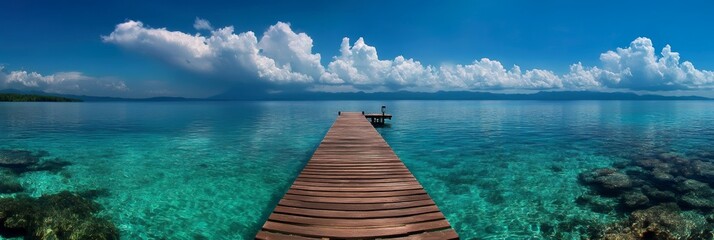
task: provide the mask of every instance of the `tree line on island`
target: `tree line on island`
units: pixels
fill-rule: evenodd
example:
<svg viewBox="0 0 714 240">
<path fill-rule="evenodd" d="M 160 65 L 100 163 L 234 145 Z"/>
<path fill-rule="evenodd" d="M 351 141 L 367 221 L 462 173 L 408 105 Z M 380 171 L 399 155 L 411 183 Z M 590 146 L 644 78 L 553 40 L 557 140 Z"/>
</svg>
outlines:
<svg viewBox="0 0 714 240">
<path fill-rule="evenodd" d="M 40 95 L 32 94 L 26 94 L 4 93 L 0 93 L 0 102 L 81 102 L 82 100 L 70 98 L 55 96 Z"/>
</svg>

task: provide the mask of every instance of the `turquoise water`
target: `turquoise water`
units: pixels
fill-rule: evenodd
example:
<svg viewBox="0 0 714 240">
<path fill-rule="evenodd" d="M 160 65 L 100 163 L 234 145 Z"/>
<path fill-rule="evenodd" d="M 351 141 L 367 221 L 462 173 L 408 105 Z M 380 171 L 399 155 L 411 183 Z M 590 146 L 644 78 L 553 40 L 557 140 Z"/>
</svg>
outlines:
<svg viewBox="0 0 714 240">
<path fill-rule="evenodd" d="M 97 189 L 107 190 L 109 194 L 95 199 L 104 208 L 99 214 L 113 220 L 124 239 L 248 239 L 252 237 L 310 156 L 340 111 L 378 111 L 383 104 L 395 117 L 389 126 L 378 130 L 433 197 L 448 219 L 464 239 L 517 239 L 582 238 L 589 227 L 609 224 L 627 218 L 626 214 L 618 211 L 595 211 L 575 201 L 590 189 L 578 182 L 578 174 L 594 168 L 608 167 L 642 153 L 669 152 L 683 155 L 714 150 L 714 102 L 702 101 L 380 101 L 326 101 L 322 102 L 185 102 L 85 103 L 0 103 L 0 149 L 45 150 L 49 155 L 73 163 L 60 172 L 30 172 L 19 175 L 18 180 L 30 195 L 37 196 L 66 190 L 77 191 Z"/>
</svg>

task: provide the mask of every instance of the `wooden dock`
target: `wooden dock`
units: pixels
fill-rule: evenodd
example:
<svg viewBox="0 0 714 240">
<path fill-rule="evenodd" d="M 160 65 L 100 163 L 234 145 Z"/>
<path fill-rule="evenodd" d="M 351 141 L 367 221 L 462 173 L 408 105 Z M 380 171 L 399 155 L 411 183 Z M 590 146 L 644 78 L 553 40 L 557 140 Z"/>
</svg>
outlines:
<svg viewBox="0 0 714 240">
<path fill-rule="evenodd" d="M 433 201 L 423 188 L 362 113 L 341 113 L 306 166 L 276 207 L 255 239 L 373 239 L 377 238 L 412 239 L 459 239 L 457 235 Z"/>
<path fill-rule="evenodd" d="M 392 116 L 391 114 L 380 114 L 376 113 L 378 114 L 364 114 L 365 117 L 373 124 L 385 124 L 385 119 L 387 119 L 391 120 Z"/>
</svg>

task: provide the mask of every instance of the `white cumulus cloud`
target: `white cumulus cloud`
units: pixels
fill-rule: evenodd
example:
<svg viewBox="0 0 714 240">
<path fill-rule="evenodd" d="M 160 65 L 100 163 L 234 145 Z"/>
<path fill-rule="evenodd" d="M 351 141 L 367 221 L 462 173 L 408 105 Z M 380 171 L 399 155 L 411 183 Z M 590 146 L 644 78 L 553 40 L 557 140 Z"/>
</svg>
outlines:
<svg viewBox="0 0 714 240">
<path fill-rule="evenodd" d="M 602 64 L 602 70 L 596 69 L 601 72 L 601 82 L 608 87 L 619 88 L 624 88 L 636 90 L 660 90 L 691 89 L 710 88 L 714 87 L 714 72 L 710 71 L 696 69 L 692 63 L 688 61 L 680 62 L 680 58 L 679 53 L 673 52 L 670 45 L 666 45 L 661 51 L 659 56 L 657 56 L 651 40 L 647 38 L 641 37 L 631 42 L 630 46 L 626 48 L 618 48 L 614 51 L 608 51 L 600 55 L 600 60 Z"/>
<path fill-rule="evenodd" d="M 714 88 L 714 72 L 696 69 L 691 62 L 680 60 L 680 55 L 668 45 L 657 55 L 650 39 L 637 37 L 628 47 L 602 53 L 596 66 L 585 66 L 581 63 L 572 64 L 568 72 L 561 74 L 545 69 L 522 69 L 517 65 L 507 67 L 497 60 L 482 58 L 467 64 L 424 65 L 420 61 L 399 55 L 393 59 L 380 59 L 376 47 L 368 45 L 363 38 L 359 38 L 352 44 L 349 38 L 344 38 L 339 46 L 340 54 L 323 63 L 321 54 L 312 52 L 313 39 L 305 33 L 295 33 L 288 23 L 279 22 L 271 26 L 259 37 L 252 31 L 235 33 L 232 26 L 214 29 L 207 20 L 197 18 L 193 26 L 198 30 L 210 30 L 209 36 L 149 27 L 138 21 L 128 21 L 117 25 L 113 32 L 102 38 L 106 42 L 148 55 L 185 70 L 211 78 L 240 82 L 265 84 L 278 89 L 282 86 L 317 89 L 406 90 L 435 91 L 439 90 L 562 89 L 593 90 L 610 89 L 653 90 L 685 90 Z"/>
<path fill-rule="evenodd" d="M 385 86 L 392 90 L 396 90 L 404 88 L 426 90 L 464 90 L 487 89 L 507 89 L 511 88 L 528 89 L 543 89 L 562 88 L 563 84 L 558 76 L 551 71 L 536 69 L 528 70 L 523 73 L 517 65 L 508 71 L 500 62 L 485 58 L 466 65 L 444 65 L 437 67 L 429 65 L 425 66 L 418 61 L 399 56 L 392 60 L 385 60 L 379 59 L 376 48 L 365 43 L 364 38 L 359 38 L 351 47 L 348 38 L 343 38 L 340 50 L 341 54 L 328 64 L 328 71 L 335 74 L 346 83 L 354 86 L 359 89 Z"/>
<path fill-rule="evenodd" d="M 60 72 L 48 75 L 43 75 L 37 72 L 17 71 L 5 71 L 4 67 L 0 66 L 0 89 L 8 89 L 29 90 L 42 91 L 52 93 L 87 95 L 95 95 L 99 94 L 110 95 L 116 95 L 130 90 L 123 81 L 112 79 L 90 77 L 78 72 Z"/>
<path fill-rule="evenodd" d="M 320 72 L 321 67 L 307 61 L 319 61 L 319 55 L 311 55 L 312 40 L 305 34 L 300 35 L 292 32 L 287 24 L 279 23 L 274 26 L 274 30 L 266 32 L 263 37 L 267 41 L 259 41 L 254 33 L 250 31 L 236 34 L 232 26 L 226 27 L 211 31 L 211 36 L 193 35 L 177 31 L 170 31 L 164 28 L 155 28 L 145 27 L 143 23 L 138 21 L 127 21 L 116 26 L 115 30 L 107 36 L 102 37 L 105 42 L 116 44 L 128 49 L 149 55 L 186 70 L 205 75 L 212 78 L 227 79 L 238 81 L 252 81 L 258 79 L 277 84 L 312 82 L 318 76 L 312 75 Z M 260 49 L 260 44 L 270 47 L 288 43 L 293 44 L 284 48 L 291 51 L 277 52 L 270 49 Z M 266 53 L 274 57 L 274 59 L 265 55 Z M 299 72 L 312 70 L 316 72 Z"/>
<path fill-rule="evenodd" d="M 212 31 L 213 29 L 213 28 L 209 21 L 207 20 L 196 17 L 193 27 L 197 30 L 207 30 Z"/>
<path fill-rule="evenodd" d="M 562 88 L 563 86 L 560 78 L 552 72 L 547 70 L 536 69 L 526 70 L 524 73 L 519 66 L 515 65 L 510 69 L 506 69 L 499 61 L 484 58 L 467 65 L 445 66 L 439 67 L 439 79 L 444 82 L 442 85 L 450 87 L 452 89 L 465 89 L 469 90 L 484 89 L 547 89 Z"/>
</svg>

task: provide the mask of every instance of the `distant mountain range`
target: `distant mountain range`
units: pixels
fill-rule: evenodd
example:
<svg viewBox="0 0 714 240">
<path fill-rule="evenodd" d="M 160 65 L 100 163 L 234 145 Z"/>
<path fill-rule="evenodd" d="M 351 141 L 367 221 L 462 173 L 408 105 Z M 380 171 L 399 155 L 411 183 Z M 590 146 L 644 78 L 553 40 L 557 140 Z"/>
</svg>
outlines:
<svg viewBox="0 0 714 240">
<path fill-rule="evenodd" d="M 124 98 L 112 97 L 96 96 L 76 95 L 66 94 L 48 93 L 40 91 L 28 91 L 12 89 L 5 89 L 0 91 L 0 93 L 13 94 L 25 94 L 34 95 L 49 96 L 66 98 L 73 99 L 77 99 L 82 101 L 93 102 L 99 102 L 122 101 L 189 101 L 212 100 L 210 99 L 197 99 L 193 98 L 173 97 L 162 97 L 140 98 Z"/>
<path fill-rule="evenodd" d="M 570 91 L 543 91 L 535 93 L 521 94 L 492 93 L 488 92 L 452 91 L 442 91 L 430 93 L 426 92 L 416 92 L 401 91 L 397 92 L 382 92 L 368 93 L 362 92 L 340 93 L 316 92 L 298 92 L 274 94 L 268 94 L 260 96 L 253 95 L 245 98 L 235 94 L 233 98 L 225 95 L 219 95 L 212 97 L 212 99 L 249 100 L 713 100 L 710 98 L 695 96 L 673 96 L 651 95 L 639 95 L 634 93 L 614 92 Z"/>
<path fill-rule="evenodd" d="M 0 90 L 1 93 L 29 94 L 62 97 L 91 102 L 110 101 L 214 101 L 237 100 L 273 100 L 278 101 L 301 100 L 542 100 L 546 101 L 573 100 L 714 100 L 710 98 L 695 96 L 673 96 L 651 95 L 641 95 L 633 93 L 617 92 L 571 91 L 543 91 L 535 93 L 521 94 L 491 93 L 487 92 L 453 91 L 442 91 L 430 93 L 426 92 L 407 92 L 409 91 L 368 93 L 362 92 L 339 93 L 317 92 L 289 92 L 270 94 L 253 93 L 249 95 L 229 92 L 211 97 L 204 98 L 163 97 L 141 98 L 124 98 L 46 93 L 38 91 L 26 91 L 11 89 Z"/>
</svg>

